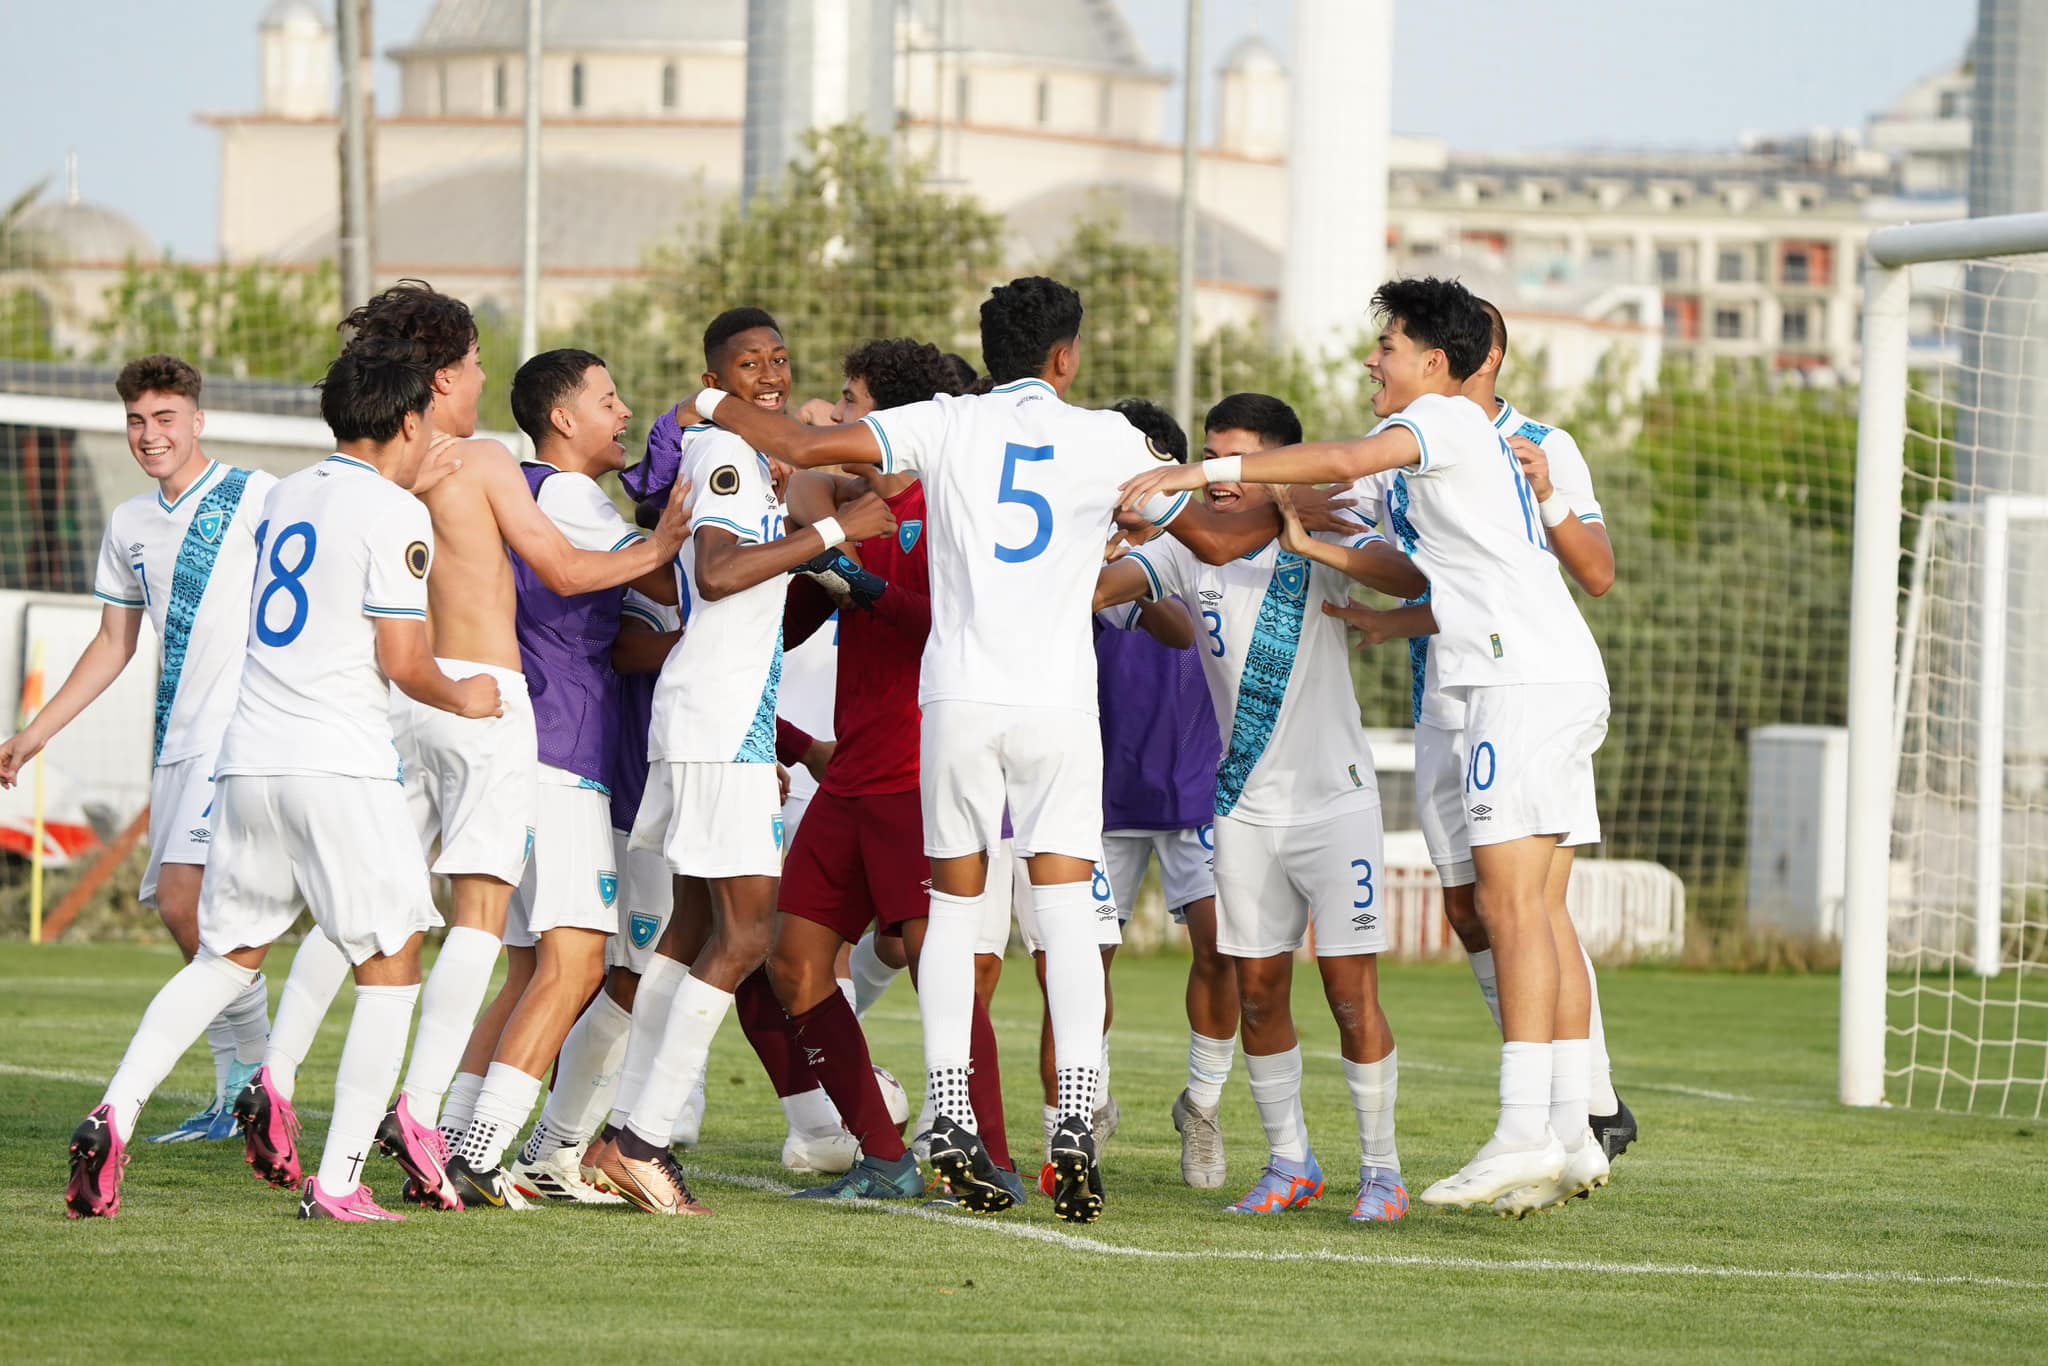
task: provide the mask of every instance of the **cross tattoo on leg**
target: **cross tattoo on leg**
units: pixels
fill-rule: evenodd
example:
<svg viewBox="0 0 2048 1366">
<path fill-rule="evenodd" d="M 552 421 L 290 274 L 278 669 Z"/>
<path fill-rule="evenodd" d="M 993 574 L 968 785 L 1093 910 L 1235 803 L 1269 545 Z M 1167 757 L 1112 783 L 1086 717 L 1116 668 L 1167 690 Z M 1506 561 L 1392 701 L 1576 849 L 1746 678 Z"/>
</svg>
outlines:
<svg viewBox="0 0 2048 1366">
<path fill-rule="evenodd" d="M 355 1181 L 359 1179 L 361 1169 L 366 1159 L 366 1153 L 351 1154 L 350 1161 L 351 1167 L 350 1180 Z"/>
</svg>

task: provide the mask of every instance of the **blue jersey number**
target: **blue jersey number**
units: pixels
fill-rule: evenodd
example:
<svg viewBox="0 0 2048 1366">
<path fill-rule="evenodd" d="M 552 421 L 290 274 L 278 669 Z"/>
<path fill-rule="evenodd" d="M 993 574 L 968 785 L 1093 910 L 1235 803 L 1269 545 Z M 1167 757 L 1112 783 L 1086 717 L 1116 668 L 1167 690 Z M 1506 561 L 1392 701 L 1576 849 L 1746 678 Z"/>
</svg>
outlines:
<svg viewBox="0 0 2048 1366">
<path fill-rule="evenodd" d="M 1051 461 L 1055 454 L 1051 446 L 1031 447 L 1010 443 L 1006 445 L 998 498 L 999 503 L 1013 503 L 1029 509 L 1036 519 L 1035 535 L 1022 547 L 1010 547 L 997 543 L 993 549 L 997 560 L 1007 563 L 1027 562 L 1039 556 L 1049 543 L 1053 525 L 1053 511 L 1043 495 L 1016 487 L 1015 479 L 1019 462 Z"/>
<path fill-rule="evenodd" d="M 1503 437 L 1500 441 L 1500 450 L 1507 460 L 1525 523 L 1525 533 L 1532 544 L 1547 547 L 1547 538 L 1536 510 L 1533 493 L 1522 471 L 1519 459 Z"/>
<path fill-rule="evenodd" d="M 1363 892 L 1363 900 L 1354 899 L 1354 909 L 1368 909 L 1373 906 L 1375 899 L 1373 880 L 1374 871 L 1371 861 L 1362 859 L 1353 859 L 1350 866 L 1359 873 L 1355 886 Z"/>
<path fill-rule="evenodd" d="M 1223 622 L 1219 611 L 1205 608 L 1201 614 L 1206 627 L 1206 633 L 1213 647 L 1210 652 L 1212 656 L 1220 658 L 1226 654 L 1226 646 L 1221 634 Z"/>
<path fill-rule="evenodd" d="M 763 543 L 781 539 L 784 533 L 784 516 L 778 512 L 763 515 L 761 536 Z"/>
<path fill-rule="evenodd" d="M 1467 781 L 1467 791 L 1485 791 L 1493 785 L 1497 772 L 1497 759 L 1494 747 L 1490 742 L 1483 742 L 1473 749 Z M 1484 759 L 1484 778 L 1481 777 L 1481 763 Z"/>
<path fill-rule="evenodd" d="M 309 613 L 310 601 L 302 580 L 312 565 L 317 549 L 317 533 L 309 522 L 297 522 L 286 527 L 269 548 L 269 567 L 273 577 L 258 598 L 254 614 L 257 638 L 264 644 L 280 648 L 290 645 L 303 630 Z M 269 611 L 273 598 L 281 592 L 291 601 L 291 617 L 281 629 L 269 625 Z M 302 547 L 296 562 L 288 568 L 284 562 L 287 544 L 296 539 Z M 258 552 L 267 538 L 268 522 L 258 529 Z"/>
</svg>

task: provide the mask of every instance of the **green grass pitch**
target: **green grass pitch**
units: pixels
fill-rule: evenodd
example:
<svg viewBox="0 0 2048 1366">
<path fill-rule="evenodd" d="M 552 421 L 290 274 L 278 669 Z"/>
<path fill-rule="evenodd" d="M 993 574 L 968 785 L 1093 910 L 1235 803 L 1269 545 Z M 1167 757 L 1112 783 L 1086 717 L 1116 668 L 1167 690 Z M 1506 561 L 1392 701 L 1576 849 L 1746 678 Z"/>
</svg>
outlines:
<svg viewBox="0 0 2048 1366">
<path fill-rule="evenodd" d="M 416 1216 L 402 1226 L 301 1225 L 292 1199 L 255 1181 L 234 1145 L 134 1148 L 120 1219 L 73 1224 L 61 1214 L 66 1136 L 98 1096 L 149 996 L 176 964 L 168 949 L 7 945 L 0 949 L 0 1347 L 7 1360 L 516 1360 L 1074 1360 L 2039 1359 L 2048 1352 L 2048 1138 L 2041 1123 L 1833 1106 L 1836 980 L 1829 977 L 1733 977 L 1636 968 L 1602 978 L 1616 1072 L 1645 1134 L 1594 1200 L 1520 1223 L 1416 1208 L 1398 1228 L 1349 1225 L 1357 1136 L 1319 992 L 1302 982 L 1307 1112 L 1331 1190 L 1317 1207 L 1267 1219 L 1224 1216 L 1226 1195 L 1184 1188 L 1167 1110 L 1184 1079 L 1183 961 L 1169 957 L 1118 963 L 1113 1058 L 1124 1127 L 1107 1149 L 1108 1213 L 1088 1229 L 1059 1224 L 1043 1199 L 997 1219 L 787 1202 L 780 1110 L 733 1022 L 714 1052 L 706 1140 L 685 1165 L 715 1218 L 665 1221 L 613 1208 Z M 1496 1053 L 1471 981 L 1461 968 L 1392 966 L 1382 988 L 1403 1056 L 1399 1142 L 1412 1193 L 1468 1157 L 1493 1117 Z M 1012 1130 L 1020 1155 L 1037 1152 L 1036 996 L 1025 963 L 1012 959 L 996 1004 Z M 868 1019 L 876 1057 L 917 1090 L 920 1052 L 913 998 L 901 982 Z M 343 992 L 300 1085 L 309 1166 L 316 1157 L 349 1000 Z M 1223 1107 L 1233 1189 L 1255 1177 L 1265 1152 L 1240 1065 Z M 190 1053 L 140 1124 L 155 1133 L 181 1118 L 211 1078 L 201 1047 Z M 378 1158 L 369 1179 L 395 1204 L 397 1170 Z"/>
</svg>

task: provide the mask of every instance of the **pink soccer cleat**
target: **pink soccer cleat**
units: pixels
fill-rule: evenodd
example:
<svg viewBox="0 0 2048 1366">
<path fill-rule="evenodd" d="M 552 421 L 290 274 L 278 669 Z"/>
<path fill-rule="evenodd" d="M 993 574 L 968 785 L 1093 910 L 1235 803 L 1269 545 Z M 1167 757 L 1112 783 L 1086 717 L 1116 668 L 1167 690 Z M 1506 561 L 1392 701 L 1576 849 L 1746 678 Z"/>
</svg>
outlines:
<svg viewBox="0 0 2048 1366">
<path fill-rule="evenodd" d="M 119 1211 L 121 1182 L 129 1154 L 115 1127 L 111 1105 L 101 1104 L 75 1129 L 69 1148 L 71 1170 L 66 1190 L 67 1218 L 115 1217 Z"/>
<path fill-rule="evenodd" d="M 380 1149 L 397 1163 L 409 1178 L 408 1199 L 415 1195 L 423 1206 L 448 1210 L 462 1210 L 464 1206 L 446 1170 L 449 1154 L 446 1140 L 434 1126 L 420 1124 L 411 1114 L 407 1097 L 402 1093 L 380 1125 L 377 1136 Z"/>
<path fill-rule="evenodd" d="M 371 1188 L 366 1184 L 359 1184 L 345 1196 L 338 1197 L 330 1195 L 321 1188 L 317 1178 L 307 1180 L 303 1188 L 298 1217 L 302 1220 L 330 1220 L 346 1222 L 404 1222 L 404 1216 L 384 1209 L 375 1202 Z"/>
<path fill-rule="evenodd" d="M 246 1161 L 264 1181 L 282 1188 L 297 1188 L 302 1176 L 296 1141 L 301 1128 L 292 1103 L 276 1085 L 266 1064 L 235 1099 L 233 1113 L 244 1134 Z"/>
</svg>

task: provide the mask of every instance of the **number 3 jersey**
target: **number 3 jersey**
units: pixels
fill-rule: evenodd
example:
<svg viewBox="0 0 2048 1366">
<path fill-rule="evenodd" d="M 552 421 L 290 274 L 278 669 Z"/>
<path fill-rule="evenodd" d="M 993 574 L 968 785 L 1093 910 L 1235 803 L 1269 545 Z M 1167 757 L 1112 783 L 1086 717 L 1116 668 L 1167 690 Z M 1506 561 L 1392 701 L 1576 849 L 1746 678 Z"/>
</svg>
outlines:
<svg viewBox="0 0 2048 1366">
<path fill-rule="evenodd" d="M 425 621 L 433 536 L 429 514 L 417 499 L 363 462 L 338 454 L 279 481 L 264 503 L 257 535 L 257 564 L 239 701 L 222 742 L 217 774 L 329 774 L 396 781 L 401 764 L 391 728 L 389 683 L 377 659 L 375 622 L 391 618 Z"/>
<path fill-rule="evenodd" d="M 921 667 L 920 705 L 949 700 L 1018 707 L 1061 708 L 1096 714 L 1097 696 L 1090 607 L 1122 483 L 1166 460 L 1121 414 L 1068 406 L 1044 380 L 1024 378 L 977 396 L 946 396 L 864 416 L 882 448 L 884 473 L 919 473 L 926 491 L 933 620 Z M 1161 526 L 1186 506 L 1187 494 L 1175 494 L 1147 512 Z"/>
</svg>

